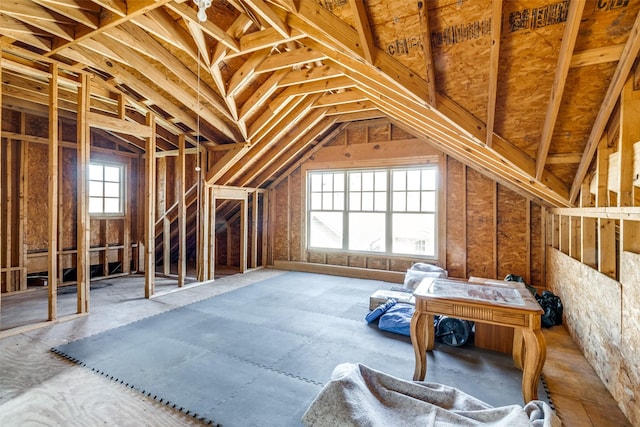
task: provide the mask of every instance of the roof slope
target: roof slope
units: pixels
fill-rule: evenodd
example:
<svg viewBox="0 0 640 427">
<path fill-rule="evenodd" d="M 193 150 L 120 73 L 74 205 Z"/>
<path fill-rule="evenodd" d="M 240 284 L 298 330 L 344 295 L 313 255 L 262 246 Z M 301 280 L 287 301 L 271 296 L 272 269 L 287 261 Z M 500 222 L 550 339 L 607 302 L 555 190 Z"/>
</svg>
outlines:
<svg viewBox="0 0 640 427">
<path fill-rule="evenodd" d="M 47 111 L 47 84 L 52 62 L 64 71 L 60 93 L 60 108 L 73 118 L 75 100 L 73 80 L 86 71 L 92 72 L 91 110 L 143 125 L 145 112 L 152 111 L 158 118 L 159 149 L 176 149 L 176 135 L 184 131 L 191 145 L 203 144 L 220 160 L 208 173 L 209 183 L 244 186 L 263 187 L 345 122 L 383 117 L 452 156 L 544 204 L 570 207 L 577 197 L 603 133 L 640 50 L 640 2 L 629 0 L 583 1 L 524 0 L 503 2 L 494 0 L 213 0 L 204 23 L 197 19 L 197 6 L 190 0 L 5 0 L 0 3 L 0 40 L 2 44 L 3 106 L 32 112 Z M 106 128 L 113 137 L 133 150 L 143 150 L 142 139 Z"/>
</svg>

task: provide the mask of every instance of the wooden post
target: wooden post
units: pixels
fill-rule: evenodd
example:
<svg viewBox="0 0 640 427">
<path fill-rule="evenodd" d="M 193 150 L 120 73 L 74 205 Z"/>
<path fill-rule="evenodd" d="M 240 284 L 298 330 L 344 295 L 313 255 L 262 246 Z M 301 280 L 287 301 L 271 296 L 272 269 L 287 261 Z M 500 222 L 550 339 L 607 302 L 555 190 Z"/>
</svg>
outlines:
<svg viewBox="0 0 640 427">
<path fill-rule="evenodd" d="M 90 160 L 90 129 L 87 119 L 87 115 L 90 105 L 90 86 L 88 76 L 83 74 L 81 78 L 81 83 L 78 88 L 77 125 L 77 230 L 77 252 L 76 256 L 77 272 L 77 313 L 84 313 L 89 311 L 90 275 L 90 223 L 88 189 L 89 182 L 88 171 Z"/>
<path fill-rule="evenodd" d="M 211 231 L 209 228 L 209 221 L 211 216 L 211 220 L 215 225 L 215 196 L 210 196 L 210 188 L 204 185 L 201 194 L 202 196 L 200 216 L 201 220 L 201 225 L 199 229 L 201 232 L 200 242 L 202 251 L 199 260 L 199 268 L 198 281 L 205 281 L 210 280 L 210 256 L 209 251 L 211 235 Z M 212 204 L 214 208 L 210 208 Z M 201 179 L 199 175 L 198 179 Z"/>
<path fill-rule="evenodd" d="M 170 273 L 170 225 L 169 220 L 166 214 L 167 208 L 167 195 L 168 191 L 167 184 L 167 157 L 160 157 L 157 161 L 157 196 L 158 198 L 157 203 L 158 215 L 162 221 L 162 242 L 163 274 L 168 276 Z"/>
<path fill-rule="evenodd" d="M 145 186 L 144 211 L 144 261 L 145 283 L 145 298 L 149 298 L 155 293 L 155 224 L 156 206 L 155 202 L 156 196 L 156 160 L 155 156 L 156 146 L 156 141 L 155 118 L 151 113 L 147 113 L 146 118 L 146 123 L 151 129 L 151 135 L 146 139 Z"/>
<path fill-rule="evenodd" d="M 186 272 L 186 215 L 185 192 L 185 181 L 186 177 L 185 158 L 185 138 L 184 134 L 179 134 L 179 152 L 177 168 L 177 182 L 178 204 L 178 244 L 179 248 L 178 261 L 178 286 L 182 287 L 184 284 Z"/>
<path fill-rule="evenodd" d="M 256 268 L 258 263 L 257 256 L 258 258 L 258 249 L 257 251 L 258 240 L 258 191 L 253 192 L 252 206 L 251 229 L 251 239 L 252 237 L 250 268 Z"/>
<path fill-rule="evenodd" d="M 57 206 L 58 192 L 58 98 L 58 66 L 55 62 L 50 65 L 51 77 L 49 83 L 49 121 L 48 172 L 48 320 L 55 320 L 57 317 L 57 289 L 58 283 L 57 270 L 57 236 L 58 214 Z"/>
<path fill-rule="evenodd" d="M 269 248 L 269 234 L 268 230 L 269 218 L 269 209 L 270 201 L 269 192 L 265 192 L 261 194 L 263 203 L 262 208 L 262 240 L 261 238 L 262 250 L 261 265 L 265 267 L 268 263 L 269 257 L 268 258 Z"/>
<path fill-rule="evenodd" d="M 242 273 L 246 272 L 247 268 L 248 248 L 248 221 L 249 223 L 248 214 L 248 197 L 245 197 L 245 199 L 241 201 L 240 231 L 240 272 Z"/>
<path fill-rule="evenodd" d="M 132 209 L 131 205 L 132 195 L 132 188 L 129 184 L 133 182 L 131 169 L 132 165 L 130 157 L 127 161 L 124 190 L 125 201 L 124 206 L 123 237 L 122 266 L 122 273 L 129 274 L 131 270 L 131 229 Z"/>
<path fill-rule="evenodd" d="M 13 279 L 14 274 L 12 269 L 13 265 L 12 259 L 13 247 L 13 232 L 11 224 L 12 223 L 13 201 L 13 188 L 12 184 L 13 178 L 12 174 L 13 170 L 12 166 L 13 162 L 13 141 L 9 138 L 7 139 L 6 154 L 7 163 L 6 192 L 6 227 L 4 236 L 5 238 L 6 249 L 2 261 L 6 268 L 5 272 L 6 282 L 6 288 L 7 292 L 11 292 L 17 290 Z"/>
<path fill-rule="evenodd" d="M 596 219 L 582 216 L 581 219 L 581 248 L 580 261 L 585 264 L 593 268 L 597 268 L 596 247 Z M 580 207 L 593 207 L 593 199 L 590 192 L 590 187 L 588 183 L 584 183 L 581 190 Z"/>
</svg>

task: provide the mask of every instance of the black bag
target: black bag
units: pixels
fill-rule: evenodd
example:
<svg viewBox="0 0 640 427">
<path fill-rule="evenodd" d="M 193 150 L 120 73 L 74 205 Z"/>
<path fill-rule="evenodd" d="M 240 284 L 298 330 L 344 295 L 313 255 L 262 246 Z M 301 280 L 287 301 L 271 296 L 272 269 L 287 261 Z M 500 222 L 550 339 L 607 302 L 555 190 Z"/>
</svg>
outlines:
<svg viewBox="0 0 640 427">
<path fill-rule="evenodd" d="M 562 324 L 563 306 L 560 298 L 551 292 L 552 291 L 544 290 L 541 295 L 535 295 L 536 299 L 544 311 L 544 313 L 541 318 L 542 327 L 549 328 L 553 326 Z"/>
</svg>

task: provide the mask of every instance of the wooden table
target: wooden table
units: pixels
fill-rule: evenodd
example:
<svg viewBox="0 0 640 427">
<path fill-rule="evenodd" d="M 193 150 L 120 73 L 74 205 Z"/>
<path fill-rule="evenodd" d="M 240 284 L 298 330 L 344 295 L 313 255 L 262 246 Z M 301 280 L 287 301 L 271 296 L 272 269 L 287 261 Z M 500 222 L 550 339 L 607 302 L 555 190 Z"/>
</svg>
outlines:
<svg viewBox="0 0 640 427">
<path fill-rule="evenodd" d="M 531 293 L 523 286 L 514 282 L 494 283 L 473 283 L 462 280 L 425 278 L 414 292 L 415 300 L 415 311 L 411 321 L 410 333 L 415 355 L 414 381 L 423 381 L 426 375 L 426 351 L 432 350 L 434 345 L 434 315 L 443 315 L 483 323 L 514 327 L 513 361 L 516 366 L 523 371 L 522 390 L 525 403 L 537 399 L 538 380 L 546 357 L 546 344 L 541 329 L 541 316 L 544 312 Z"/>
</svg>

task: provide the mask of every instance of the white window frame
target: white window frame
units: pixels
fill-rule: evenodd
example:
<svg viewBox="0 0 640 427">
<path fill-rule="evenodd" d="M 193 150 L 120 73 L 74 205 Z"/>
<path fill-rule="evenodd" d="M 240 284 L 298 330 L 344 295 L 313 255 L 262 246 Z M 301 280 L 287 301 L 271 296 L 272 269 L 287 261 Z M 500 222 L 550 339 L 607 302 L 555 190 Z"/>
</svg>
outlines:
<svg viewBox="0 0 640 427">
<path fill-rule="evenodd" d="M 126 166 L 124 163 L 97 161 L 91 161 L 89 165 L 88 175 L 89 191 L 88 189 L 87 203 L 89 203 L 89 213 L 91 217 L 122 217 L 125 215 L 126 207 L 126 187 L 125 183 L 126 175 Z M 115 198 L 106 196 L 104 190 L 105 184 L 112 183 L 116 183 L 116 181 L 112 181 L 106 180 L 103 174 L 102 180 L 91 179 L 91 168 L 95 166 L 99 166 L 103 168 L 103 172 L 105 167 L 112 168 L 117 168 L 119 171 L 119 181 L 117 182 L 119 185 L 119 194 L 118 198 L 119 208 L 117 212 L 105 212 L 104 207 L 104 203 L 106 199 L 113 199 Z M 91 211 L 90 199 L 98 199 L 98 198 L 102 199 L 102 211 Z M 102 195 L 92 195 L 91 191 L 92 183 L 102 183 Z"/>
<path fill-rule="evenodd" d="M 436 262 L 440 257 L 439 241 L 442 224 L 440 208 L 442 172 L 438 162 L 425 164 L 378 167 L 334 169 L 315 169 L 306 171 L 305 191 L 306 195 L 305 224 L 306 250 L 321 252 L 332 252 L 370 255 L 388 257 L 417 258 Z M 433 211 L 421 211 L 416 213 L 430 213 L 434 215 L 434 222 L 433 237 L 434 243 L 433 254 L 421 254 L 394 252 L 393 243 L 392 216 L 399 211 L 394 211 L 392 204 L 393 191 L 392 182 L 392 171 L 407 170 L 424 170 L 422 169 L 434 170 L 436 174 L 436 180 L 433 192 L 435 206 Z M 349 172 L 379 172 L 384 170 L 387 174 L 386 205 L 384 212 L 386 216 L 385 225 L 385 251 L 350 250 L 348 241 L 349 231 L 349 224 L 348 217 L 350 212 L 361 212 L 357 210 L 350 211 L 349 204 Z M 311 218 L 313 212 L 326 212 L 326 210 L 311 210 L 311 200 L 313 193 L 311 187 L 311 175 L 321 173 L 344 173 L 344 188 L 337 192 L 344 193 L 344 201 L 342 239 L 342 248 L 311 246 Z M 331 212 L 337 212 L 333 208 Z"/>
</svg>

